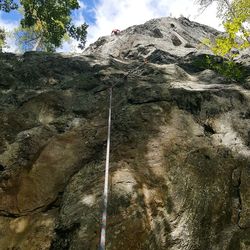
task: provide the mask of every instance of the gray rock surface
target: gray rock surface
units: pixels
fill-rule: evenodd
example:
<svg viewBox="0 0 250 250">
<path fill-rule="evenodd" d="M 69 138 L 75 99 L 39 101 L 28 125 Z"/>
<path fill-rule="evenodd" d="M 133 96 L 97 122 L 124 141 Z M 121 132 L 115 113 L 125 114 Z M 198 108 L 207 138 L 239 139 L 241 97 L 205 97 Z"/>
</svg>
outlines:
<svg viewBox="0 0 250 250">
<path fill-rule="evenodd" d="M 220 33 L 213 28 L 193 22 L 183 17 L 178 19 L 167 17 L 166 18 L 154 19 L 151 20 L 142 25 L 133 26 L 123 31 L 117 36 L 101 37 L 95 43 L 90 45 L 85 52 L 90 55 L 97 54 L 105 58 L 109 56 L 126 59 L 142 59 L 147 58 L 151 61 L 159 60 L 161 61 L 174 62 L 177 58 L 182 57 L 192 52 L 199 50 L 205 50 L 208 54 L 209 52 L 206 47 L 202 43 L 205 38 L 213 38 Z"/>
<path fill-rule="evenodd" d="M 102 37 L 81 55 L 75 56 L 32 52 L 22 55 L 0 54 L 0 250 L 18 249 L 23 250 L 80 250 L 97 249 L 100 236 L 100 218 L 102 206 L 108 106 L 108 88 L 113 85 L 113 106 L 107 238 L 107 249 L 132 250 L 159 249 L 180 250 L 222 250 L 250 250 L 250 89 L 249 55 L 245 51 L 237 60 L 242 63 L 247 73 L 243 82 L 231 81 L 210 69 L 200 66 L 197 61 L 211 54 L 201 43 L 204 38 L 216 36 L 219 32 L 209 27 L 192 22 L 185 18 L 162 18 L 151 20 L 142 25 L 130 27 L 117 36 Z"/>
</svg>

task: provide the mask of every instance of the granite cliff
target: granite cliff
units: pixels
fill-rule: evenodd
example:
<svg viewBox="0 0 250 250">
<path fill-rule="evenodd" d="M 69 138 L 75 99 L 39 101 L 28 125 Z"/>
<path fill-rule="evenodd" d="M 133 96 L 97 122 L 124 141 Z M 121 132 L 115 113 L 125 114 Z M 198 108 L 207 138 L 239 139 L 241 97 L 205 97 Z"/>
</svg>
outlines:
<svg viewBox="0 0 250 250">
<path fill-rule="evenodd" d="M 0 55 L 0 250 L 80 250 L 97 249 L 99 240 L 107 127 L 108 103 L 108 87 L 113 85 L 113 107 L 110 170 L 110 195 L 108 211 L 107 249 L 132 250 L 160 249 L 179 250 L 227 250 L 250 250 L 250 57 L 247 51 L 237 59 L 244 69 L 244 79 L 239 83 L 203 66 L 201 62 L 209 55 L 220 63 L 222 59 L 214 56 L 201 42 L 205 37 L 212 38 L 220 32 L 184 18 L 162 18 L 148 21 L 144 24 L 128 28 L 116 36 L 102 37 L 88 47 L 82 55 L 68 55 L 31 52 L 20 55 L 4 53 Z"/>
</svg>

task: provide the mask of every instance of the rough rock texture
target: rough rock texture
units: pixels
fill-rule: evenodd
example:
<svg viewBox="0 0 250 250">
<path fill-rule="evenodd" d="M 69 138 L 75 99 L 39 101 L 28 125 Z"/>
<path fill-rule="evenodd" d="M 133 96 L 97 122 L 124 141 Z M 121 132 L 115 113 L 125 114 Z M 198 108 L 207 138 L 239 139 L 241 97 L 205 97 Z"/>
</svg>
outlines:
<svg viewBox="0 0 250 250">
<path fill-rule="evenodd" d="M 107 249 L 132 250 L 161 249 L 226 250 L 250 250 L 250 75 L 249 70 L 250 58 L 246 51 L 238 60 L 243 63 L 248 73 L 243 83 L 231 82 L 214 71 L 197 66 L 196 61 L 211 53 L 200 44 L 203 38 L 216 36 L 218 31 L 183 18 L 163 18 L 152 20 L 142 25 L 129 28 L 117 36 L 103 37 L 93 44 L 80 56 L 39 53 L 26 53 L 22 55 L 0 54 L 0 246 L 0 250 L 49 250 L 78 250 L 97 249 L 100 233 L 100 217 L 102 205 L 108 105 L 108 86 L 113 85 L 113 108 L 110 171 L 110 180 L 107 237 Z"/>
</svg>

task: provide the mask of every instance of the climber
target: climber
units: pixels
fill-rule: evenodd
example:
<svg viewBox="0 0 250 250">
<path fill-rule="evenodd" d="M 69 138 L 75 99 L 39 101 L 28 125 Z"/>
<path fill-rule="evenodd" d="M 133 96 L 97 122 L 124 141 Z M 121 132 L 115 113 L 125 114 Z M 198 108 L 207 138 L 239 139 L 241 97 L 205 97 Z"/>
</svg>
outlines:
<svg viewBox="0 0 250 250">
<path fill-rule="evenodd" d="M 120 31 L 119 29 L 113 29 L 111 33 L 111 35 L 115 34 L 113 35 L 119 35 Z"/>
</svg>

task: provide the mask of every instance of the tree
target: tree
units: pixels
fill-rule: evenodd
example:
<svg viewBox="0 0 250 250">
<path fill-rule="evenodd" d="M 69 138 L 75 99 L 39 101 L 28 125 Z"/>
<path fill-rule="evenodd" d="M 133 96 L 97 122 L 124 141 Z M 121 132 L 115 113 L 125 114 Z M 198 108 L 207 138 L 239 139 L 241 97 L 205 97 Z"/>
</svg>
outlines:
<svg viewBox="0 0 250 250">
<path fill-rule="evenodd" d="M 0 28 L 0 52 L 2 52 L 2 50 L 5 44 L 6 34 L 4 30 L 5 29 Z"/>
<path fill-rule="evenodd" d="M 1 10 L 6 12 L 10 12 L 10 11 L 18 8 L 18 5 L 16 3 L 15 4 L 13 0 L 0 0 L 0 12 Z"/>
<path fill-rule="evenodd" d="M 43 50 L 53 52 L 57 47 L 61 46 L 64 37 L 67 35 L 79 41 L 79 47 L 83 49 L 85 45 L 87 30 L 88 25 L 85 23 L 78 27 L 75 26 L 72 22 L 71 15 L 70 17 L 72 11 L 81 8 L 77 0 L 20 0 L 20 6 L 23 12 L 23 18 L 21 21 L 21 26 L 18 30 L 17 37 L 22 39 L 20 41 L 24 42 L 24 46 L 28 45 L 33 45 L 32 50 Z M 1 10 L 8 12 L 13 9 L 17 7 L 13 0 L 1 0 L 0 4 Z"/>
<path fill-rule="evenodd" d="M 220 19 L 224 19 L 226 15 L 226 13 L 228 13 L 230 8 L 230 4 L 228 0 L 196 0 L 197 3 L 201 6 L 201 10 L 204 10 L 214 2 L 218 3 L 217 4 L 217 15 Z"/>
<path fill-rule="evenodd" d="M 221 56 L 225 56 L 229 58 L 234 58 L 237 54 L 236 52 L 245 48 L 250 47 L 250 31 L 245 26 L 246 23 L 249 23 L 250 19 L 250 0 L 234 0 L 230 2 L 227 0 L 198 0 L 198 2 L 203 8 L 207 8 L 212 2 L 218 2 L 218 16 L 222 19 L 223 23 L 226 33 L 226 35 L 221 35 L 214 40 L 216 41 L 210 41 L 206 43 L 209 45 L 214 53 Z"/>
<path fill-rule="evenodd" d="M 22 26 L 17 27 L 12 34 L 13 38 L 14 37 L 16 44 L 19 48 L 19 51 L 22 52 L 34 50 L 37 51 L 47 51 L 54 52 L 56 48 L 56 47 L 51 44 L 44 41 L 39 37 L 43 37 L 42 36 L 41 32 L 37 31 L 34 27 L 27 28 L 23 28 Z"/>
</svg>

